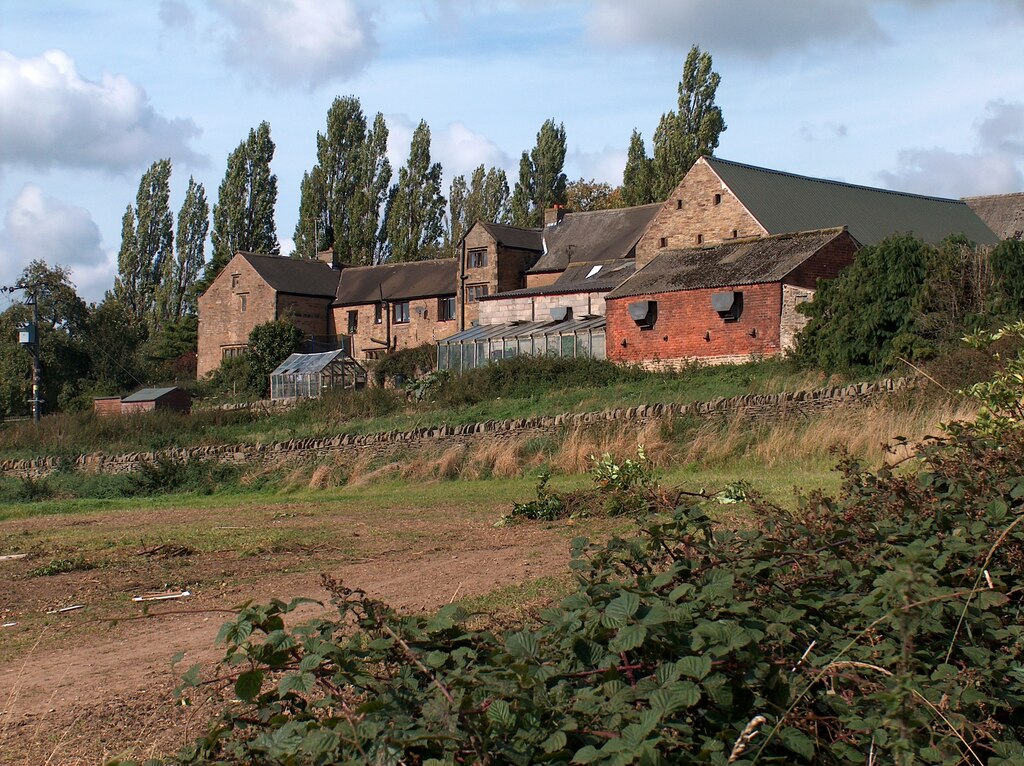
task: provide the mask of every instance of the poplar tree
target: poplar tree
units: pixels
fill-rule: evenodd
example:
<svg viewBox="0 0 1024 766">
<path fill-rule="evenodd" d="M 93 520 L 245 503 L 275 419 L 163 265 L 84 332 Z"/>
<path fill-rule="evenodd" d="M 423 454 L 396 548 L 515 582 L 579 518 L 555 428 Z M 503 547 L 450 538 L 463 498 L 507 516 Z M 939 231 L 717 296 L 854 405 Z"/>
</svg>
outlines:
<svg viewBox="0 0 1024 766">
<path fill-rule="evenodd" d="M 566 135 L 563 123 L 556 125 L 552 119 L 545 121 L 537 135 L 536 145 L 529 154 L 523 153 L 520 163 L 520 175 L 512 199 L 512 211 L 513 223 L 518 226 L 537 227 L 543 224 L 544 210 L 556 204 L 565 204 L 567 179 L 563 171 L 566 152 Z"/>
<path fill-rule="evenodd" d="M 122 242 L 118 257 L 118 275 L 115 281 L 114 292 L 137 321 L 160 322 L 156 311 L 157 287 L 169 279 L 173 268 L 173 217 L 169 205 L 169 182 L 172 164 L 168 158 L 153 163 L 140 180 L 135 207 L 128 206 L 122 221 Z"/>
<path fill-rule="evenodd" d="M 465 176 L 459 175 L 453 179 L 449 194 L 449 222 L 448 247 L 454 252 L 464 236 L 477 221 L 485 221 L 499 223 L 507 223 L 509 219 L 509 190 L 506 176 L 503 170 L 496 168 L 487 169 L 481 164 L 471 173 L 471 180 L 467 183 Z"/>
<path fill-rule="evenodd" d="M 623 175 L 622 196 L 623 201 L 626 206 L 634 206 L 646 204 L 656 201 L 652 185 L 652 162 L 647 156 L 643 139 L 639 131 L 634 129 L 631 137 L 627 156 L 627 160 Z"/>
<path fill-rule="evenodd" d="M 720 134 L 727 129 L 720 109 L 715 103 L 715 96 L 720 80 L 720 75 L 712 70 L 712 56 L 694 44 L 685 60 L 682 77 L 678 87 L 678 111 L 671 111 L 663 115 L 654 136 L 654 154 L 652 164 L 652 186 L 653 200 L 665 200 L 700 156 L 712 154 L 718 145 Z"/>
<path fill-rule="evenodd" d="M 358 98 L 336 98 L 328 112 L 326 132 L 317 134 L 317 164 L 302 180 L 300 210 L 294 237 L 297 257 L 313 258 L 319 252 L 333 248 L 337 260 L 352 264 L 368 264 L 373 262 L 376 254 L 380 209 L 391 179 L 391 167 L 386 155 L 388 131 L 382 114 L 378 113 L 369 131 Z"/>
<path fill-rule="evenodd" d="M 274 210 L 277 198 L 277 178 L 269 169 L 276 149 L 270 133 L 270 125 L 264 121 L 257 128 L 251 129 L 248 136 L 228 157 L 225 176 L 218 190 L 218 199 L 213 208 L 213 255 L 204 274 L 204 284 L 209 285 L 233 256 L 238 251 L 278 254 L 280 250 L 274 219 Z"/>
<path fill-rule="evenodd" d="M 443 247 L 445 199 L 441 192 L 441 179 L 442 169 L 440 163 L 432 163 L 430 156 L 430 131 L 426 122 L 421 120 L 413 135 L 408 163 L 399 170 L 398 179 L 389 192 L 381 234 L 383 239 L 384 259 L 395 262 L 420 260 L 438 257 Z"/>
<path fill-rule="evenodd" d="M 190 177 L 185 197 L 177 218 L 176 247 L 177 256 L 172 280 L 173 290 L 168 315 L 172 320 L 196 313 L 196 282 L 205 260 L 205 243 L 209 227 L 209 209 L 204 186 Z"/>
</svg>

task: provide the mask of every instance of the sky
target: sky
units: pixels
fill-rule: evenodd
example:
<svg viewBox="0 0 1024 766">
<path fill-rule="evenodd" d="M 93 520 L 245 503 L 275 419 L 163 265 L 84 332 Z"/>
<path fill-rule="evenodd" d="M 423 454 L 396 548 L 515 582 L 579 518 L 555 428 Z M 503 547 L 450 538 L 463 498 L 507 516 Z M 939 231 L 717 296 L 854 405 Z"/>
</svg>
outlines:
<svg viewBox="0 0 1024 766">
<path fill-rule="evenodd" d="M 649 144 L 661 114 L 675 107 L 683 60 L 694 43 L 710 53 L 721 79 L 716 99 L 728 124 L 716 153 L 721 158 L 817 177 L 944 197 L 1024 191 L 1024 0 L 344 0 L 1 0 L 0 5 L 0 285 L 10 285 L 33 258 L 68 267 L 82 297 L 97 302 L 114 283 L 122 215 L 135 196 L 141 175 L 156 159 L 172 159 L 171 209 L 178 211 L 190 176 L 203 183 L 212 206 L 230 153 L 261 120 L 269 122 L 277 150 L 271 168 L 278 178 L 277 229 L 283 252 L 291 251 L 302 175 L 315 164 L 316 136 L 335 97 L 356 95 L 369 119 L 383 112 L 390 130 L 389 155 L 396 172 L 407 158 L 412 131 L 422 118 L 431 128 L 433 158 L 444 165 L 445 183 L 481 164 L 503 167 L 514 185 L 521 153 L 532 147 L 546 118 L 565 124 L 568 176 L 620 184 L 630 135 L 635 127 Z M 13 298 L 0 295 L 1 311 Z"/>
</svg>

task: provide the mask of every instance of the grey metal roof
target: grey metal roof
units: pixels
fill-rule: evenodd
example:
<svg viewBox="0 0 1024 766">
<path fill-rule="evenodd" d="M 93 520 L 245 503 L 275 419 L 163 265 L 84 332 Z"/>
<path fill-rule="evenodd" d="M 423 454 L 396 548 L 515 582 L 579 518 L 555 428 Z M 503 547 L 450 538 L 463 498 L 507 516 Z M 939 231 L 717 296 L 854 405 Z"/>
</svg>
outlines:
<svg viewBox="0 0 1024 766">
<path fill-rule="evenodd" d="M 1024 192 L 1008 194 L 968 197 L 963 200 L 1000 239 L 1024 239 Z"/>
<path fill-rule="evenodd" d="M 278 292 L 301 295 L 333 298 L 337 289 L 340 271 L 323 262 L 318 260 L 241 252 L 237 254 L 246 260 L 268 284 Z"/>
<path fill-rule="evenodd" d="M 567 213 L 557 225 L 544 227 L 543 235 L 547 251 L 527 273 L 539 273 L 565 270 L 570 263 L 606 261 L 630 257 L 638 241 L 662 207 L 662 202 L 648 205 L 607 210 Z"/>
<path fill-rule="evenodd" d="M 618 286 L 632 275 L 637 267 L 634 259 L 618 259 L 597 263 L 588 263 L 570 264 L 557 280 L 549 285 L 509 291 L 479 298 L 483 301 L 498 300 L 505 298 L 521 297 L 539 295 L 566 294 L 588 292 L 606 292 Z"/>
<path fill-rule="evenodd" d="M 270 375 L 278 375 L 300 373 L 315 373 L 320 372 L 345 353 L 343 349 L 311 354 L 302 354 L 298 353 L 292 354 L 276 368 L 272 371 Z"/>
<path fill-rule="evenodd" d="M 337 286 L 335 305 L 351 305 L 373 303 L 383 300 L 390 301 L 436 296 L 450 296 L 455 294 L 457 279 L 457 259 L 439 259 L 347 268 L 341 272 L 341 279 Z"/>
<path fill-rule="evenodd" d="M 490 222 L 481 221 L 479 222 L 498 243 L 504 246 L 538 252 L 543 251 L 542 230 L 538 229 L 511 226 Z"/>
<path fill-rule="evenodd" d="M 830 229 L 732 241 L 690 249 L 664 251 L 620 286 L 607 295 L 606 299 L 698 289 L 777 282 L 833 240 L 850 236 L 843 227 Z"/>
<path fill-rule="evenodd" d="M 910 194 L 796 175 L 710 157 L 703 157 L 711 168 L 769 234 L 777 234 L 846 225 L 854 238 L 863 245 L 872 245 L 895 233 L 911 233 L 928 242 L 937 243 L 953 234 L 962 233 L 977 244 L 994 244 L 997 240 L 991 231 L 964 201 Z"/>
<path fill-rule="evenodd" d="M 178 387 L 173 387 L 153 388 L 143 388 L 122 399 L 124 403 L 154 401 L 173 391 L 178 390 Z"/>
<path fill-rule="evenodd" d="M 600 330 L 605 328 L 606 322 L 605 317 L 588 317 L 563 321 L 529 322 L 517 322 L 475 326 L 439 341 L 439 345 L 491 339 L 529 337 L 570 334 L 586 330 Z"/>
</svg>

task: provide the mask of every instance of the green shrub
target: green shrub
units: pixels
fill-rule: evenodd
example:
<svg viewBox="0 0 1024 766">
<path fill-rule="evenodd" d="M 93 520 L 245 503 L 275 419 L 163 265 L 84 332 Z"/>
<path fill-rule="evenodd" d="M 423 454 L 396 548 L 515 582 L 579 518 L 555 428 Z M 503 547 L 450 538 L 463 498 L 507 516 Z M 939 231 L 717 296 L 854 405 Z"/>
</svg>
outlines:
<svg viewBox="0 0 1024 766">
<path fill-rule="evenodd" d="M 93 568 L 93 565 L 88 563 L 81 557 L 55 559 L 46 564 L 35 568 L 29 571 L 29 576 L 33 577 L 50 576 L 78 571 L 85 571 Z"/>
</svg>

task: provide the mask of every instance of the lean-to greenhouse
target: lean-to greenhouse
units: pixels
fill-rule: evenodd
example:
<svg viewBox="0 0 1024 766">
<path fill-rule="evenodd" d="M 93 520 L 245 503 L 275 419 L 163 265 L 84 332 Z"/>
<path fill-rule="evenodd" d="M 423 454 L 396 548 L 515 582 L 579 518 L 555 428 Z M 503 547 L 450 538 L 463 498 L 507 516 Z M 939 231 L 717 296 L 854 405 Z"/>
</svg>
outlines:
<svg viewBox="0 0 1024 766">
<path fill-rule="evenodd" d="M 605 317 L 584 317 L 586 318 L 539 322 L 517 322 L 473 327 L 438 342 L 438 369 L 457 371 L 472 369 L 506 358 L 521 355 L 543 356 L 548 355 L 566 358 L 605 358 Z"/>
</svg>

